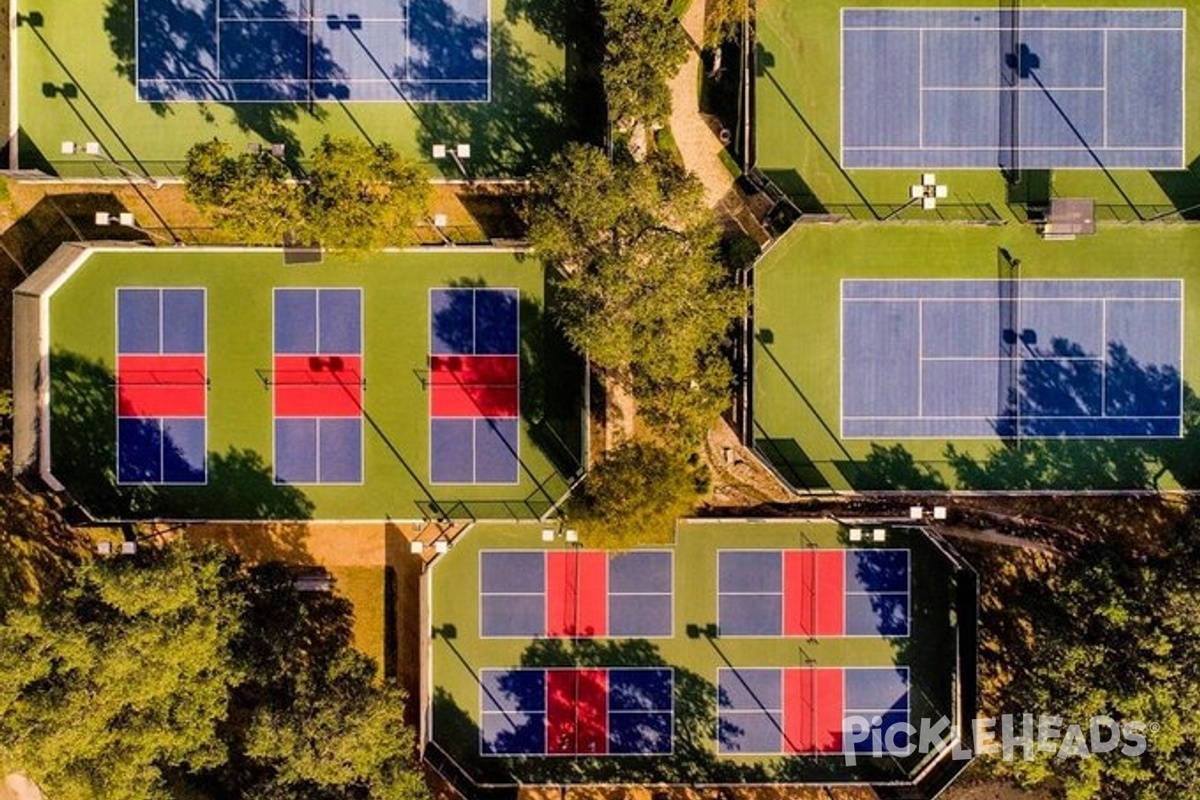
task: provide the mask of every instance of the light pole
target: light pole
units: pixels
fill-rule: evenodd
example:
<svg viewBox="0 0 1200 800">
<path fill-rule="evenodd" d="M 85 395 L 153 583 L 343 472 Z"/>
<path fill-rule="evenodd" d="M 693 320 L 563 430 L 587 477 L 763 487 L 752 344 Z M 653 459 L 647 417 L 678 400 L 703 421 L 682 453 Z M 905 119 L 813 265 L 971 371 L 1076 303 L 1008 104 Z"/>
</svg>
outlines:
<svg viewBox="0 0 1200 800">
<path fill-rule="evenodd" d="M 161 188 L 161 182 L 148 176 L 130 169 L 121 164 L 110 156 L 100 143 L 93 141 L 77 142 L 70 140 L 62 140 L 59 151 L 64 155 L 85 155 L 105 161 L 111 165 L 132 181 L 139 181 L 147 183 L 157 189 Z"/>
<path fill-rule="evenodd" d="M 473 185 L 474 181 L 467 169 L 465 163 L 471 156 L 471 145 L 467 143 L 460 143 L 452 145 L 440 144 L 432 145 L 432 156 L 435 161 L 439 161 L 450 158 L 464 178 L 469 183 Z"/>
<path fill-rule="evenodd" d="M 133 213 L 124 211 L 118 212 L 97 211 L 94 215 L 94 223 L 96 227 L 119 226 L 128 228 L 145 234 L 150 237 L 161 241 L 168 242 L 175 246 L 181 246 L 182 242 L 168 227 L 167 231 L 171 234 L 170 238 L 165 237 L 150 230 L 137 225 Z"/>
</svg>

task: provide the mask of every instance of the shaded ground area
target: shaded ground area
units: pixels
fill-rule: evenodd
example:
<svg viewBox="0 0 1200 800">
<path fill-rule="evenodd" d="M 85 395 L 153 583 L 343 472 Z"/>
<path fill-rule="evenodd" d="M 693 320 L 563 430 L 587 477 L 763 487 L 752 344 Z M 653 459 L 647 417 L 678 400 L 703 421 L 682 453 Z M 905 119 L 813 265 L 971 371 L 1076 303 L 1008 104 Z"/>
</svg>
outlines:
<svg viewBox="0 0 1200 800">
<path fill-rule="evenodd" d="M 295 569 L 297 575 L 327 575 L 332 578 L 332 591 L 352 604 L 354 646 L 380 663 L 384 676 L 397 679 L 409 694 L 411 719 L 415 722 L 421 660 L 418 580 L 425 562 L 422 556 L 411 553 L 409 543 L 439 535 L 451 542 L 462 530 L 460 525 L 435 531 L 406 524 L 283 523 L 264 525 L 240 524 L 194 524 L 172 534 L 193 542 L 215 543 L 230 549 L 251 563 L 281 561 Z"/>
</svg>

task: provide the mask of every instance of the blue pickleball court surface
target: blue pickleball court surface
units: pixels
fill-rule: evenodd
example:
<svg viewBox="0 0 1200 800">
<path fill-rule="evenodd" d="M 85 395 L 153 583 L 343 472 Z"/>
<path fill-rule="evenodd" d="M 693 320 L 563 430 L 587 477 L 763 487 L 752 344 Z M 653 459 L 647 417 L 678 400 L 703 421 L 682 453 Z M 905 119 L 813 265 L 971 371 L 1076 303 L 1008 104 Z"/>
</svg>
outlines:
<svg viewBox="0 0 1200 800">
<path fill-rule="evenodd" d="M 490 14 L 488 0 L 137 0 L 137 83 L 139 99 L 144 101 L 289 102 L 360 101 L 422 102 L 484 102 L 490 99 Z"/>
<path fill-rule="evenodd" d="M 949 438 L 1034 437 L 1176 438 L 1182 435 L 1183 283 L 1178 280 L 849 280 L 842 283 L 842 436 L 849 438 Z"/>
<path fill-rule="evenodd" d="M 851 9 L 842 11 L 842 165 L 848 168 L 1098 168 L 1181 169 L 1185 167 L 1184 128 L 1185 11 L 1181 9 Z"/>
<path fill-rule="evenodd" d="M 435 391 L 431 388 L 430 423 L 430 481 L 436 484 L 490 485 L 515 484 L 520 480 L 520 457 L 519 420 L 515 408 L 491 409 L 482 405 L 448 414 L 442 413 L 433 401 Z M 429 334 L 429 353 L 431 362 L 438 357 L 452 357 L 460 367 L 482 359 L 500 359 L 518 362 L 520 353 L 520 298 L 517 289 L 500 288 L 447 287 L 431 289 L 429 296 L 430 325 Z M 519 364 L 513 363 L 512 374 L 519 374 Z M 467 390 L 487 388 L 476 385 Z M 513 388 L 519 402 L 518 386 Z"/>
<path fill-rule="evenodd" d="M 486 756 L 576 756 L 669 755 L 673 750 L 674 708 L 674 673 L 672 668 L 634 667 L 581 668 L 540 668 L 484 669 L 480 671 L 480 754 Z"/>
<path fill-rule="evenodd" d="M 554 560 L 571 562 L 580 551 L 553 551 L 485 550 L 480 553 L 480 629 L 482 637 L 541 638 L 570 635 L 574 638 L 585 638 L 585 634 L 559 631 L 549 618 L 551 606 L 587 604 L 601 607 L 604 623 L 586 637 L 637 638 L 669 637 L 673 629 L 673 553 L 667 550 L 602 553 L 601 579 L 589 575 L 586 588 L 581 586 L 580 568 L 567 572 L 569 585 L 557 584 L 552 579 Z M 595 570 L 595 562 L 589 558 L 585 569 Z"/>
</svg>

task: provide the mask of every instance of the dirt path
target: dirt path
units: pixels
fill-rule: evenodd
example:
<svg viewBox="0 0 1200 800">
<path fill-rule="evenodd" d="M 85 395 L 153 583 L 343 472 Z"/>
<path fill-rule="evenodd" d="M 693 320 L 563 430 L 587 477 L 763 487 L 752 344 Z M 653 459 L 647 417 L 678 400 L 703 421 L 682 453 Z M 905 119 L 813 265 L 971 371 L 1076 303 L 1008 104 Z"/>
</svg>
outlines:
<svg viewBox="0 0 1200 800">
<path fill-rule="evenodd" d="M 724 148 L 718 135 L 719 123 L 699 111 L 700 44 L 702 40 L 705 12 L 705 0 L 694 0 L 679 21 L 693 44 L 687 61 L 670 83 L 672 98 L 671 130 L 681 153 L 685 167 L 696 175 L 705 187 L 707 204 L 715 209 L 734 189 L 733 177 L 722 163 L 718 155 Z"/>
</svg>

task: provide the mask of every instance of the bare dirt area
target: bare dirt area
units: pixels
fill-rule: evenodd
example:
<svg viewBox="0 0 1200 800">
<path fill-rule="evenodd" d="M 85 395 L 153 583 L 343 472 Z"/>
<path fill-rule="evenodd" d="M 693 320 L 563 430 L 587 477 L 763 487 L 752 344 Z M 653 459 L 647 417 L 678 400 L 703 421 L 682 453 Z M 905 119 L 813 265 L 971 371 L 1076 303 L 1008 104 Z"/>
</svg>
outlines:
<svg viewBox="0 0 1200 800">
<path fill-rule="evenodd" d="M 712 477 L 712 487 L 703 501 L 705 505 L 714 508 L 754 507 L 769 503 L 787 503 L 793 496 L 751 450 L 741 443 L 736 433 L 726 420 L 721 419 L 707 435 L 704 454 Z"/>
<path fill-rule="evenodd" d="M 44 800 L 44 796 L 37 786 L 22 775 L 18 774 L 9 774 L 0 786 L 0 800 Z"/>
<path fill-rule="evenodd" d="M 689 39 L 691 47 L 687 60 L 669 85 L 672 97 L 672 111 L 669 124 L 686 168 L 698 177 L 705 188 L 706 203 L 714 209 L 733 191 L 733 177 L 720 160 L 719 154 L 725 147 L 719 137 L 719 123 L 700 112 L 699 77 L 701 67 L 700 46 L 704 34 L 705 0 L 693 0 L 679 22 Z"/>
<path fill-rule="evenodd" d="M 1054 800 L 1051 794 L 1042 791 L 1030 792 L 1001 782 L 987 781 L 956 787 L 949 788 L 943 796 L 944 800 Z"/>
</svg>

